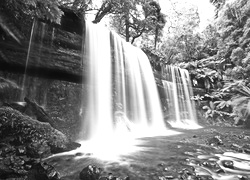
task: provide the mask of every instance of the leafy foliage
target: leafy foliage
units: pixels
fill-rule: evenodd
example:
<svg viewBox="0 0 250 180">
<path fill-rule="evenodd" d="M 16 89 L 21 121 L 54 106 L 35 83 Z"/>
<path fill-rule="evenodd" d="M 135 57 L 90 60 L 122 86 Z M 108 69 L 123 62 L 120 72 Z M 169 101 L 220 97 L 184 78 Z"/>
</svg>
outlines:
<svg viewBox="0 0 250 180">
<path fill-rule="evenodd" d="M 56 0 L 51 1 L 49 0 L 2 0 L 1 3 L 1 5 L 3 9 L 5 8 L 9 10 L 10 12 L 14 13 L 14 15 L 16 19 L 20 19 L 23 15 L 24 14 L 33 17 L 47 19 L 50 21 L 58 23 L 60 23 L 60 17 L 61 17 L 63 13 L 59 8 L 60 3 Z"/>
<path fill-rule="evenodd" d="M 174 64 L 182 62 L 188 62 L 193 61 L 197 59 L 200 59 L 207 56 L 203 52 L 203 45 L 202 38 L 201 34 L 196 31 L 199 25 L 200 20 L 197 7 L 193 5 L 188 5 L 184 3 L 180 3 L 180 2 L 176 0 L 170 5 L 168 13 L 166 15 L 166 23 L 164 28 L 165 32 L 162 37 L 157 46 L 152 46 L 152 40 L 151 38 L 143 35 L 143 40 L 142 45 L 143 49 L 146 49 L 157 56 L 159 56 L 158 60 L 159 62 L 155 62 L 155 64 L 159 63 L 164 64 Z M 175 3 L 179 3 L 177 7 Z"/>
<path fill-rule="evenodd" d="M 208 105 L 203 106 L 203 109 L 207 111 L 205 113 L 205 118 L 214 118 L 214 119 L 218 117 L 219 115 L 224 122 L 226 120 L 222 117 L 224 116 L 229 117 L 232 115 L 230 113 L 223 111 L 220 110 L 222 106 L 224 109 L 224 107 L 228 107 L 229 106 L 226 101 L 222 101 L 220 102 L 218 101 L 214 103 L 215 102 L 210 101 Z M 215 105 L 218 104 L 217 106 Z"/>
<path fill-rule="evenodd" d="M 79 15 L 83 15 L 86 14 L 87 11 L 90 11 L 94 9 L 92 0 L 70 0 L 72 1 L 66 0 L 58 0 L 61 6 L 68 8 L 74 11 L 75 13 Z"/>
<path fill-rule="evenodd" d="M 130 0 L 108 0 L 104 1 L 93 22 L 96 23 L 100 22 L 105 15 L 110 15 L 110 23 L 112 28 L 121 35 L 126 38 L 126 41 L 133 43 L 139 37 L 146 33 L 149 35 L 155 35 L 155 45 L 158 40 L 161 34 L 161 30 L 162 30 L 165 24 L 165 20 L 164 16 L 161 12 L 161 8 L 157 2 L 150 0 L 140 0 L 136 1 Z"/>
<path fill-rule="evenodd" d="M 241 0 L 239 1 L 235 1 L 231 4 L 227 4 L 222 8 L 220 13 L 217 19 L 217 25 L 219 32 L 221 36 L 221 43 L 219 47 L 219 53 L 221 57 L 232 61 L 235 65 L 241 65 L 241 63 L 237 60 L 242 60 L 249 51 L 249 26 L 250 2 L 245 0 Z"/>
<path fill-rule="evenodd" d="M 184 29 L 183 30 L 180 26 L 176 32 L 169 35 L 165 36 L 159 49 L 163 57 L 161 60 L 168 64 L 179 64 L 184 62 L 188 63 L 185 66 L 190 63 L 195 62 L 197 66 L 193 66 L 193 77 L 203 78 L 206 82 L 208 78 L 211 83 L 205 83 L 215 87 L 217 87 L 213 84 L 218 82 L 211 80 L 216 79 L 210 72 L 216 71 L 216 74 L 220 74 L 220 80 L 222 84 L 227 80 L 236 80 L 245 79 L 249 82 L 250 68 L 249 62 L 250 42 L 250 33 L 249 29 L 250 25 L 250 1 L 244 0 L 234 1 L 230 3 L 225 0 L 211 0 L 210 2 L 214 4 L 217 10 L 217 15 L 215 21 L 215 25 L 210 25 L 201 33 L 195 31 L 195 27 L 198 25 L 199 21 L 198 22 L 199 17 L 192 8 L 189 11 L 189 17 L 193 17 L 193 22 L 189 23 L 189 18 L 186 19 L 183 24 L 179 20 L 178 22 L 183 25 Z M 169 30 L 174 29 L 171 25 Z"/>
<path fill-rule="evenodd" d="M 237 47 L 235 50 L 234 48 L 230 57 L 232 62 L 237 65 L 241 65 L 243 63 L 241 62 L 245 57 L 244 51 L 241 47 Z"/>
<path fill-rule="evenodd" d="M 235 81 L 237 82 L 226 84 L 226 85 L 225 89 L 222 90 L 226 90 L 232 93 L 232 97 L 230 99 L 230 105 L 232 106 L 233 110 L 233 115 L 235 116 L 235 120 L 237 121 L 240 119 L 246 121 L 248 117 L 250 114 L 250 88 L 247 86 L 246 85 L 245 81 Z"/>
<path fill-rule="evenodd" d="M 234 120 L 234 124 L 238 124 L 240 121 L 244 121 L 249 124 L 250 106 L 250 88 L 247 86 L 246 81 L 242 80 L 238 80 L 240 81 L 226 82 L 223 88 L 219 91 L 215 92 L 211 95 L 209 96 L 217 100 L 213 102 L 211 100 L 209 104 L 209 105 L 203 107 L 204 110 L 206 110 L 205 117 L 207 118 L 211 117 L 212 118 L 218 118 L 215 116 L 222 116 L 222 118 L 226 119 L 229 117 L 233 119 Z"/>
<path fill-rule="evenodd" d="M 215 13 L 215 17 L 218 17 L 218 14 L 224 5 L 225 5 L 226 1 L 227 0 L 210 0 L 211 3 L 214 4 L 215 8 L 216 7 Z"/>
</svg>

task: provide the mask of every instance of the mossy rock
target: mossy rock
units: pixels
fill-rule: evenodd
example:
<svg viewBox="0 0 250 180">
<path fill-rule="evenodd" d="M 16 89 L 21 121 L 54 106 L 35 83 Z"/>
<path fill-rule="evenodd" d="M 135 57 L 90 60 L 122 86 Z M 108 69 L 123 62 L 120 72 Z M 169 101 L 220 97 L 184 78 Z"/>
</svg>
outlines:
<svg viewBox="0 0 250 180">
<path fill-rule="evenodd" d="M 61 132 L 53 128 L 49 123 L 45 123 L 35 120 L 28 116 L 21 113 L 20 112 L 9 107 L 2 107 L 0 110 L 0 141 L 14 146 L 25 145 L 27 148 L 28 152 L 31 157 L 44 157 L 49 155 L 53 153 L 61 152 L 67 150 L 69 142 L 68 138 Z"/>
</svg>

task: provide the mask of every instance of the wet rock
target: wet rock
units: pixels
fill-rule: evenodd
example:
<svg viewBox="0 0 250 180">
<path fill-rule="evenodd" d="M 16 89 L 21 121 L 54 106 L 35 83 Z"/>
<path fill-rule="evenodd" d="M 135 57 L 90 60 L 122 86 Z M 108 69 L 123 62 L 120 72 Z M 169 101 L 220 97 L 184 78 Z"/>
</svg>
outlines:
<svg viewBox="0 0 250 180">
<path fill-rule="evenodd" d="M 215 180 L 209 175 L 198 175 L 197 178 L 197 180 Z"/>
<path fill-rule="evenodd" d="M 108 180 L 124 180 L 122 178 L 118 177 L 113 177 Z"/>
<path fill-rule="evenodd" d="M 108 177 L 107 175 L 108 179 L 110 179 L 114 178 L 114 177 L 112 173 L 108 173 Z"/>
<path fill-rule="evenodd" d="M 59 174 L 54 168 L 54 167 L 44 162 L 40 163 L 38 163 L 32 166 L 31 170 L 28 173 L 28 175 L 27 180 L 59 180 Z"/>
<path fill-rule="evenodd" d="M 245 144 L 241 147 L 248 149 L 250 149 L 250 144 Z"/>
<path fill-rule="evenodd" d="M 80 173 L 79 178 L 82 180 L 98 180 L 100 176 L 101 170 L 101 169 L 93 165 L 89 165 L 83 169 Z"/>
<path fill-rule="evenodd" d="M 75 142 L 68 142 L 70 143 L 66 144 L 66 151 L 69 151 L 74 150 L 82 146 L 80 145 L 82 144 Z"/>
<path fill-rule="evenodd" d="M 123 178 L 119 177 L 116 177 L 114 176 L 110 173 L 107 177 L 105 176 L 99 178 L 98 180 L 130 180 L 130 178 L 128 177 Z"/>
<path fill-rule="evenodd" d="M 165 179 L 170 180 L 176 178 L 174 176 L 168 175 L 170 176 L 165 176 Z"/>
<path fill-rule="evenodd" d="M 206 167 L 212 167 L 210 163 L 211 162 L 205 161 L 201 163 L 203 164 L 202 165 Z"/>
<path fill-rule="evenodd" d="M 244 144 L 242 147 L 244 153 L 250 154 L 250 144 Z"/>
<path fill-rule="evenodd" d="M 107 180 L 130 180 L 130 178 L 128 177 L 123 178 L 114 176 L 112 173 L 109 173 L 107 177 L 106 176 Z M 99 180 L 99 179 L 98 178 L 98 180 Z M 105 180 L 105 179 L 104 178 L 104 180 Z"/>
<path fill-rule="evenodd" d="M 83 156 L 85 154 L 81 152 L 78 152 L 74 155 L 77 156 Z"/>
<path fill-rule="evenodd" d="M 165 180 L 167 179 L 163 176 L 158 177 L 159 180 Z"/>
<path fill-rule="evenodd" d="M 225 171 L 221 168 L 217 168 L 219 169 L 215 169 L 215 172 L 219 174 L 221 173 L 225 173 Z"/>
<path fill-rule="evenodd" d="M 92 156 L 94 154 L 92 153 L 87 153 L 84 155 L 88 156 Z"/>
<path fill-rule="evenodd" d="M 239 180 L 248 180 L 249 178 L 245 176 L 240 175 L 238 176 Z"/>
<path fill-rule="evenodd" d="M 196 174 L 193 170 L 187 169 L 186 168 L 184 169 L 180 172 L 179 173 L 178 178 L 184 180 L 196 180 L 197 178 L 196 179 Z"/>
<path fill-rule="evenodd" d="M 220 136 L 215 136 L 207 140 L 207 144 L 214 146 L 215 145 L 223 145 L 223 141 L 222 141 Z"/>
<path fill-rule="evenodd" d="M 239 152 L 243 152 L 243 151 L 242 147 L 236 144 L 231 144 L 230 147 L 231 149 L 236 151 Z"/>
<path fill-rule="evenodd" d="M 246 136 L 245 134 L 244 139 L 245 140 L 250 140 L 250 136 Z"/>
<path fill-rule="evenodd" d="M 244 151 L 245 153 L 250 154 L 250 149 L 244 149 Z"/>
<path fill-rule="evenodd" d="M 245 137 L 245 135 L 243 134 L 241 134 L 239 135 L 238 136 L 239 139 L 244 139 Z"/>
<path fill-rule="evenodd" d="M 163 167 L 164 165 L 164 163 L 160 163 L 156 166 Z"/>
<path fill-rule="evenodd" d="M 223 162 L 222 160 L 222 165 L 225 167 L 232 169 L 234 169 L 234 162 L 229 160 L 224 160 Z"/>
<path fill-rule="evenodd" d="M 101 177 L 97 180 L 109 180 L 109 178 L 107 177 Z"/>
<path fill-rule="evenodd" d="M 216 169 L 220 168 L 216 161 L 204 161 L 203 163 L 202 161 L 202 166 L 212 169 Z"/>
</svg>

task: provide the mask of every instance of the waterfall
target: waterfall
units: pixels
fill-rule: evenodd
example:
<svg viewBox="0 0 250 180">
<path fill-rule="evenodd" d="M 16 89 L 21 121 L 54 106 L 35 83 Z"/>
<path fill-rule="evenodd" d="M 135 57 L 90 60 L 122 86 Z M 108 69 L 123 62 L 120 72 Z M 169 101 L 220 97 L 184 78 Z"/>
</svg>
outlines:
<svg viewBox="0 0 250 180">
<path fill-rule="evenodd" d="M 166 111 L 168 114 L 168 120 L 169 124 L 173 127 L 179 128 L 192 129 L 200 128 L 200 127 L 197 123 L 197 121 L 194 101 L 190 99 L 193 95 L 192 87 L 188 71 L 186 69 L 182 69 L 175 66 L 168 66 L 168 65 L 164 68 L 163 73 L 163 75 L 165 79 L 166 80 L 162 80 L 163 85 L 164 87 L 166 99 Z"/>
<path fill-rule="evenodd" d="M 25 90 L 25 86 L 27 79 L 27 70 L 30 58 L 30 54 L 33 40 L 34 36 L 34 29 L 36 29 L 37 22 L 35 18 L 33 21 L 33 22 L 31 30 L 30 38 L 29 43 L 26 59 L 25 66 L 25 71 L 23 76 L 21 88 L 22 90 L 20 96 L 20 101 L 23 101 L 26 94 Z"/>
<path fill-rule="evenodd" d="M 43 67 L 42 64 L 46 64 L 45 58 L 51 59 L 51 53 L 53 49 L 53 45 L 54 37 L 55 32 L 54 27 L 51 27 L 47 24 L 34 18 L 31 30 L 29 42 L 28 46 L 24 72 L 22 79 L 21 86 L 22 91 L 21 91 L 19 100 L 22 101 L 24 100 L 24 96 L 35 100 L 44 107 L 47 103 L 47 92 L 50 81 L 43 78 L 33 77 L 28 74 L 32 71 L 32 68 Z M 39 68 L 35 71 L 32 72 L 38 76 L 39 76 L 45 72 L 40 72 Z"/>
<path fill-rule="evenodd" d="M 133 134 L 137 136 L 150 136 L 165 133 L 166 129 L 162 113 L 157 89 L 151 67 L 147 56 L 138 48 L 126 42 L 115 33 L 108 30 L 98 25 L 90 24 L 86 23 L 85 48 L 84 56 L 88 66 L 83 74 L 87 79 L 88 92 L 85 94 L 88 100 L 83 103 L 84 115 L 81 135 L 80 139 L 106 139 L 126 133 Z"/>
</svg>

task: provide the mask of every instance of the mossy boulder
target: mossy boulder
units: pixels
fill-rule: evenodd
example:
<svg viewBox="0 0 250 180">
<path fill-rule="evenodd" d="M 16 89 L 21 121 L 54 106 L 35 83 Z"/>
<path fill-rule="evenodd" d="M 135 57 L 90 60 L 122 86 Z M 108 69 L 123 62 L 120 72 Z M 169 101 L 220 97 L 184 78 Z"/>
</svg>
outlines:
<svg viewBox="0 0 250 180">
<path fill-rule="evenodd" d="M 61 132 L 52 127 L 49 123 L 40 122 L 9 107 L 2 107 L 0 110 L 0 141 L 3 143 L 9 144 L 14 146 L 18 146 L 23 145 L 25 146 L 30 157 L 45 157 L 51 154 L 68 150 L 68 146 L 70 142 L 66 136 Z"/>
</svg>

